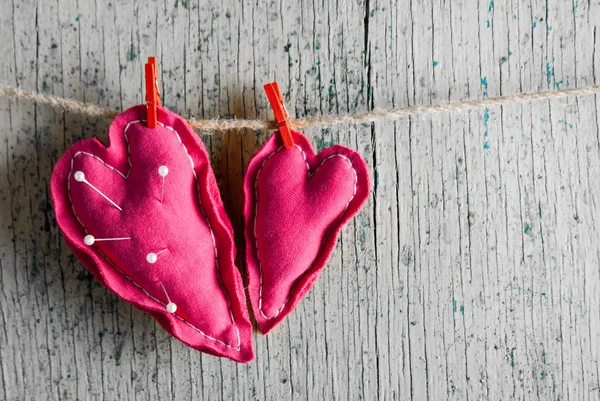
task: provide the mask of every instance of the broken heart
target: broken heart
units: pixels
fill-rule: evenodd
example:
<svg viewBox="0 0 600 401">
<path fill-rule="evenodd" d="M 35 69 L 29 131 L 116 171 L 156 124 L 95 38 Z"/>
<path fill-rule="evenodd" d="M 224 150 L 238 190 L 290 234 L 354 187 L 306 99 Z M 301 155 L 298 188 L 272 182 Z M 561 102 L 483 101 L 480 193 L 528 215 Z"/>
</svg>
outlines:
<svg viewBox="0 0 600 401">
<path fill-rule="evenodd" d="M 249 278 L 249 295 L 260 330 L 266 334 L 289 314 L 313 285 L 332 253 L 343 225 L 356 214 L 368 196 L 370 184 L 366 165 L 358 153 L 350 149 L 336 145 L 326 149 L 315 155 L 306 137 L 300 133 L 292 131 L 294 147 L 286 149 L 281 137 L 277 132 L 268 140 L 251 161 L 244 181 L 246 230 L 246 256 Z"/>
<path fill-rule="evenodd" d="M 119 115 L 110 126 L 108 148 L 95 139 L 84 140 L 73 145 L 57 164 L 52 175 L 51 186 L 57 221 L 70 248 L 99 281 L 123 298 L 152 316 L 172 335 L 192 347 L 214 355 L 227 357 L 239 362 L 247 362 L 253 358 L 251 325 L 247 314 L 242 280 L 234 262 L 233 231 L 224 210 L 206 151 L 197 136 L 182 118 L 163 108 L 159 108 L 159 125 L 154 129 L 148 129 L 145 123 L 146 110 L 144 106 L 136 106 Z"/>
</svg>

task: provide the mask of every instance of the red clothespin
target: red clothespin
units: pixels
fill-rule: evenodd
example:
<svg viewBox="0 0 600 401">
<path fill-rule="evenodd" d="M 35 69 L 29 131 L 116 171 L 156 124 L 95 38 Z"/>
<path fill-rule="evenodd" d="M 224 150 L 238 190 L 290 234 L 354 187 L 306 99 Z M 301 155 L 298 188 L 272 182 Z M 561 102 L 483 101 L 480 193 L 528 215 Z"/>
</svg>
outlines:
<svg viewBox="0 0 600 401">
<path fill-rule="evenodd" d="M 285 147 L 289 149 L 294 147 L 294 142 L 290 127 L 289 119 L 289 115 L 285 106 L 284 100 L 282 96 L 277 82 L 273 82 L 265 85 L 264 86 L 265 91 L 274 113 L 278 129 L 282 137 Z"/>
<path fill-rule="evenodd" d="M 147 126 L 150 128 L 156 128 L 157 122 L 157 106 L 161 104 L 158 83 L 157 64 L 156 57 L 148 57 L 148 61 L 145 65 L 145 76 L 146 96 L 147 118 Z"/>
</svg>

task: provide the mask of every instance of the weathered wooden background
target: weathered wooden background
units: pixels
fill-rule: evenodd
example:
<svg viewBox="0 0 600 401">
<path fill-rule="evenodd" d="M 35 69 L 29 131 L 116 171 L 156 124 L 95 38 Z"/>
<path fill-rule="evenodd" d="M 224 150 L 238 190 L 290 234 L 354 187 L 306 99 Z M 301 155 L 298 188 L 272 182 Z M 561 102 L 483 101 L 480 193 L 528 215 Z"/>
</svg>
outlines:
<svg viewBox="0 0 600 401">
<path fill-rule="evenodd" d="M 52 166 L 63 151 L 78 139 L 96 136 L 105 139 L 109 121 L 82 117 L 23 101 L 0 99 L 0 397 L 7 400 L 92 399 L 246 399 L 250 400 L 323 399 L 587 400 L 600 398 L 600 110 L 595 95 L 560 101 L 549 101 L 363 125 L 305 130 L 317 149 L 337 142 L 359 150 L 370 165 L 375 187 L 365 208 L 345 229 L 327 269 L 308 296 L 282 326 L 266 337 L 255 334 L 256 361 L 243 365 L 201 354 L 172 339 L 150 318 L 98 285 L 68 251 L 54 221 L 48 187 Z M 143 62 L 149 54 L 158 56 L 165 105 L 183 116 L 269 118 L 270 112 L 261 85 L 276 78 L 285 90 L 289 109 L 297 116 L 363 112 L 375 108 L 402 107 L 551 89 L 581 87 L 600 82 L 600 2 L 596 0 L 423 1 L 327 0 L 277 1 L 222 0 L 214 4 L 179 1 L 32 1 L 0 0 L 0 80 L 7 84 L 121 109 L 143 102 Z M 268 134 L 246 131 L 204 137 L 242 249 L 242 179 L 247 163 Z"/>
</svg>

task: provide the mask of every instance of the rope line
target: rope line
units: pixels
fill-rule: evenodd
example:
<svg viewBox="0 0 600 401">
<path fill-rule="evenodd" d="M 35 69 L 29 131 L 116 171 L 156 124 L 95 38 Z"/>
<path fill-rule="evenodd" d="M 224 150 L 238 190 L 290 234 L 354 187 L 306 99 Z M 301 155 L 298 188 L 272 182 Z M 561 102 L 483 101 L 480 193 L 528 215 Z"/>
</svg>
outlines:
<svg viewBox="0 0 600 401">
<path fill-rule="evenodd" d="M 382 120 L 396 120 L 410 116 L 459 111 L 463 111 L 494 106 L 573 97 L 600 94 L 600 85 L 593 85 L 588 87 L 527 93 L 471 100 L 460 102 L 452 102 L 426 106 L 414 106 L 385 110 L 375 110 L 365 113 L 354 115 L 336 115 L 291 119 L 290 122 L 293 128 L 300 129 L 315 126 L 332 126 L 342 124 L 370 123 Z M 12 98 L 22 99 L 76 113 L 94 117 L 115 118 L 120 111 L 74 100 L 20 89 L 11 86 L 0 84 L 0 96 Z M 189 119 L 188 121 L 191 127 L 197 130 L 210 132 L 245 129 L 256 130 L 273 130 L 277 128 L 275 121 L 254 119 L 211 119 L 207 120 Z"/>
</svg>

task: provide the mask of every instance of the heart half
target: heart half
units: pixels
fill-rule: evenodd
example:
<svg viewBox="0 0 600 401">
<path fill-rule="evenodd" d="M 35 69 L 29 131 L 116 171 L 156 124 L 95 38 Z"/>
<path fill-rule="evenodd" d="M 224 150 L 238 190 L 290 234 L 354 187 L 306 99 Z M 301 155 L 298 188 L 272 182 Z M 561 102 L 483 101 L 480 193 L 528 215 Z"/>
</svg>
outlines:
<svg viewBox="0 0 600 401">
<path fill-rule="evenodd" d="M 184 119 L 164 108 L 159 108 L 157 128 L 147 128 L 145 106 L 136 106 L 120 114 L 109 127 L 109 148 L 96 139 L 88 139 L 75 143 L 58 162 L 53 171 L 51 189 L 57 221 L 71 250 L 99 281 L 125 300 L 152 316 L 172 335 L 191 347 L 213 355 L 227 357 L 240 363 L 253 360 L 252 328 L 248 315 L 241 276 L 234 264 L 235 249 L 232 228 L 221 201 L 218 188 L 203 144 Z"/>
<path fill-rule="evenodd" d="M 292 131 L 295 147 L 289 149 L 285 148 L 279 134 L 275 133 L 251 160 L 244 182 L 245 199 L 246 243 L 246 256 L 249 280 L 249 294 L 257 323 L 261 331 L 266 334 L 287 316 L 310 289 L 332 254 L 339 234 L 345 223 L 355 215 L 366 200 L 370 191 L 370 183 L 366 164 L 358 153 L 348 148 L 337 145 L 327 148 L 315 155 L 306 137 L 300 133 Z"/>
</svg>

